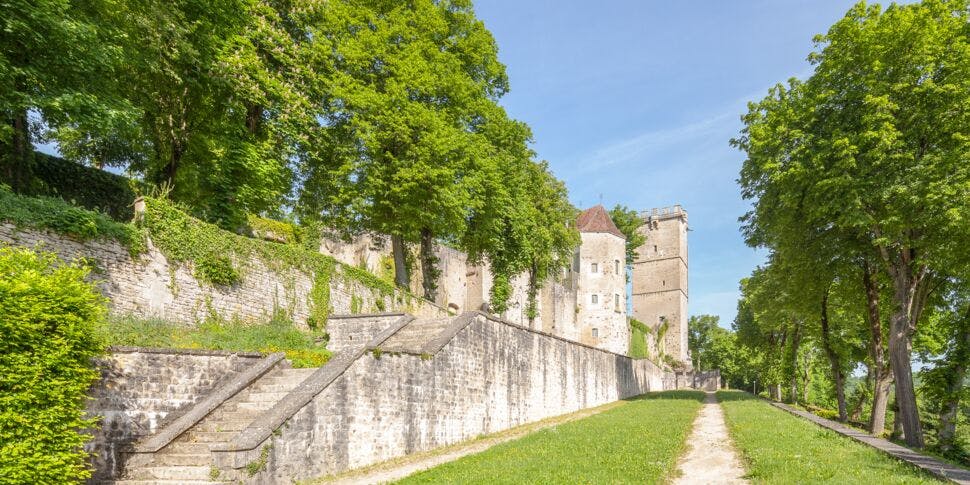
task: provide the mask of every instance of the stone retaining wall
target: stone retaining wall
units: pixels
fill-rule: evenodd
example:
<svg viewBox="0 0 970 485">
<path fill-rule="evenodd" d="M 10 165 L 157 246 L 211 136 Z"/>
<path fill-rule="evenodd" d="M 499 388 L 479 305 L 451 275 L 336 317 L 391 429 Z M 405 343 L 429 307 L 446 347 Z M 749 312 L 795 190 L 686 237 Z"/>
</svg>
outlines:
<svg viewBox="0 0 970 485">
<path fill-rule="evenodd" d="M 337 376 L 321 371 L 307 379 L 327 379 L 321 391 L 301 407 L 274 433 L 248 450 L 228 451 L 219 461 L 238 467 L 268 453 L 267 469 L 252 480 L 257 483 L 281 483 L 335 473 L 368 465 L 415 452 L 424 451 L 550 417 L 664 388 L 664 372 L 649 360 L 636 360 L 478 314 L 458 317 L 454 325 L 421 348 L 430 349 L 438 339 L 446 340 L 437 352 L 417 354 L 364 351 L 375 343 L 339 354 L 328 365 L 345 365 Z M 346 355 L 356 351 L 357 357 L 346 363 Z M 300 386 L 311 393 L 312 381 Z"/>
<path fill-rule="evenodd" d="M 93 466 L 96 472 L 94 479 L 108 478 L 118 467 L 119 450 L 140 438 L 154 433 L 162 424 L 206 395 L 219 385 L 261 359 L 260 354 L 211 351 L 148 349 L 128 347 L 114 347 L 108 356 L 97 361 L 102 379 L 90 389 L 87 414 L 101 417 L 100 428 L 92 431 L 93 439 L 85 445 L 85 450 L 94 453 Z"/>
<path fill-rule="evenodd" d="M 313 287 L 312 276 L 298 270 L 286 271 L 282 274 L 269 268 L 259 259 L 247 261 L 240 282 L 229 287 L 212 286 L 194 278 L 190 265 L 172 264 L 149 243 L 149 251 L 134 259 L 118 241 L 102 240 L 80 242 L 63 235 L 47 231 L 19 229 L 10 224 L 0 222 L 0 243 L 29 247 L 42 247 L 68 261 L 84 257 L 92 262 L 103 294 L 109 298 L 112 311 L 118 314 L 131 314 L 144 317 L 153 316 L 187 324 L 195 324 L 215 312 L 222 318 L 264 322 L 271 318 L 274 311 L 283 310 L 299 325 L 305 325 L 310 311 L 310 292 Z M 336 275 L 330 280 L 330 304 L 334 313 L 348 314 L 352 311 L 371 311 L 399 309 L 421 316 L 444 316 L 448 311 L 402 293 L 386 294 L 340 274 L 339 264 Z"/>
</svg>

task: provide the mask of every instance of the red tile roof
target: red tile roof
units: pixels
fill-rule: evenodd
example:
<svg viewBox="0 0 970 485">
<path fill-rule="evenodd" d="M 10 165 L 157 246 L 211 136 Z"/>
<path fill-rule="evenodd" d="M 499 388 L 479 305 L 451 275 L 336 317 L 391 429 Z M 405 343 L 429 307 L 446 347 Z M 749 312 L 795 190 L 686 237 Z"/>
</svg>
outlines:
<svg viewBox="0 0 970 485">
<path fill-rule="evenodd" d="M 606 233 L 615 235 L 621 238 L 625 239 L 624 235 L 615 225 L 605 208 L 601 205 L 597 205 L 580 213 L 577 219 L 577 228 L 580 232 L 593 233 Z"/>
</svg>

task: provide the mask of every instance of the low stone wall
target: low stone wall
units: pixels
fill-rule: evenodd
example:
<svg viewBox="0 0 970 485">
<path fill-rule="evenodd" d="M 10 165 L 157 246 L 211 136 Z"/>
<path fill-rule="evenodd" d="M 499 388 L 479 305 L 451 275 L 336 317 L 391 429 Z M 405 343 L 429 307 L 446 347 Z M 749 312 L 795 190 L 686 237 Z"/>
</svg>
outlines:
<svg viewBox="0 0 970 485">
<path fill-rule="evenodd" d="M 437 321 L 409 322 L 401 318 L 402 329 L 390 328 L 368 344 L 338 354 L 332 361 L 302 384 L 300 393 L 316 393 L 308 403 L 292 410 L 283 405 L 273 412 L 294 413 L 272 434 L 263 429 L 264 438 L 221 453 L 217 461 L 238 468 L 268 453 L 266 470 L 252 479 L 256 483 L 283 483 L 344 471 L 420 451 L 428 450 L 550 417 L 664 388 L 664 372 L 649 360 L 635 360 L 476 313 L 455 318 L 443 332 Z M 397 340 L 406 341 L 413 352 L 392 353 L 366 350 Z M 241 432 L 241 438 L 256 434 L 262 430 L 254 428 Z M 259 422 L 273 422 L 272 416 L 263 416 Z M 421 328 L 429 329 L 429 335 L 420 336 Z"/>
<path fill-rule="evenodd" d="M 102 378 L 90 389 L 87 414 L 101 417 L 100 427 L 92 432 L 94 438 L 85 445 L 85 450 L 93 453 L 94 480 L 109 478 L 119 467 L 119 450 L 142 437 L 152 434 L 164 423 L 206 395 L 222 383 L 260 360 L 260 354 L 211 351 L 148 349 L 129 347 L 114 347 L 108 356 L 96 362 Z"/>
<path fill-rule="evenodd" d="M 248 260 L 240 282 L 229 287 L 219 287 L 200 282 L 193 275 L 191 266 L 171 263 L 149 243 L 149 251 L 134 259 L 121 244 L 111 240 L 79 242 L 66 236 L 48 231 L 20 229 L 6 223 L 0 223 L 0 242 L 16 246 L 39 247 L 57 254 L 66 261 L 84 257 L 93 262 L 101 291 L 109 298 L 112 311 L 116 313 L 158 317 L 187 324 L 195 324 L 214 312 L 224 318 L 238 318 L 245 321 L 267 321 L 276 310 L 285 310 L 298 325 L 305 325 L 310 312 L 310 293 L 313 287 L 312 276 L 297 270 L 286 271 L 282 274 L 269 268 L 260 260 Z M 347 314 L 353 311 L 406 310 L 420 316 L 444 316 L 447 311 L 414 297 L 400 293 L 386 294 L 347 277 L 341 277 L 339 264 L 337 274 L 330 280 L 330 304 L 334 313 Z"/>
</svg>

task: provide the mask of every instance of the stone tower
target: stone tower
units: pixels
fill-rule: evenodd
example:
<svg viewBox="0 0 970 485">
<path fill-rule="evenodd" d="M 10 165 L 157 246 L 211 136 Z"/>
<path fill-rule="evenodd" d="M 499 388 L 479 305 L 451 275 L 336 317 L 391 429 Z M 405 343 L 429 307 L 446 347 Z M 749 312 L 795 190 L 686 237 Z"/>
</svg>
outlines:
<svg viewBox="0 0 970 485">
<path fill-rule="evenodd" d="M 573 270 L 576 276 L 576 322 L 578 333 L 574 338 L 585 344 L 625 355 L 629 350 L 630 333 L 626 313 L 625 248 L 626 241 L 625 236 L 616 226 L 603 206 L 598 205 L 582 212 L 577 219 L 577 227 L 581 237 L 581 244 L 575 256 Z"/>
<path fill-rule="evenodd" d="M 687 336 L 688 317 L 687 313 L 688 295 L 688 265 L 687 238 L 688 224 L 687 213 L 678 204 L 672 207 L 656 208 L 641 213 L 644 223 L 639 230 L 646 236 L 646 243 L 637 250 L 637 256 L 633 266 L 632 291 L 632 316 L 656 331 L 664 327 L 662 338 L 657 344 L 657 348 L 678 361 L 689 365 Z"/>
</svg>

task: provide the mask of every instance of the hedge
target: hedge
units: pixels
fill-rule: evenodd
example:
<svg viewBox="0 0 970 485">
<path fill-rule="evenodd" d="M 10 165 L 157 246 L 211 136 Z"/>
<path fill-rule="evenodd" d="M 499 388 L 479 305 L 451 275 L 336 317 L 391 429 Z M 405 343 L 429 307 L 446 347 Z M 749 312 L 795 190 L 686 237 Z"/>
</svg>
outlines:
<svg viewBox="0 0 970 485">
<path fill-rule="evenodd" d="M 96 337 L 95 326 L 107 314 L 105 301 L 93 284 L 85 281 L 87 271 L 82 265 L 61 263 L 54 254 L 4 247 L 0 249 L 0 338 L 0 483 L 64 483 L 81 482 L 91 475 L 82 446 L 91 437 L 78 431 L 96 426 L 95 420 L 84 417 L 85 393 L 99 376 L 91 360 L 104 352 L 103 343 Z"/>
<path fill-rule="evenodd" d="M 119 221 L 130 221 L 133 216 L 133 202 L 136 196 L 131 184 L 137 183 L 128 178 L 95 168 L 89 167 L 57 157 L 35 151 L 33 165 L 31 170 L 34 179 L 30 186 L 23 191 L 24 195 L 58 197 L 75 205 L 104 213 Z"/>
</svg>

